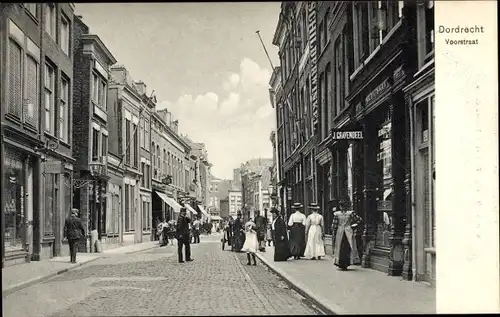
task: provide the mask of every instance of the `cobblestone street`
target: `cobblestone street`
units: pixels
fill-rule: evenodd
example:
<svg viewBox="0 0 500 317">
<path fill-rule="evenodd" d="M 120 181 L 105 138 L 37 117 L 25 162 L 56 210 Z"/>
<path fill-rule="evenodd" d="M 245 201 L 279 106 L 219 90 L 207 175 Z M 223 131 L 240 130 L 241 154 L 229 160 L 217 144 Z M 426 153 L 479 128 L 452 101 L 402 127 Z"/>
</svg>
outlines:
<svg viewBox="0 0 500 317">
<path fill-rule="evenodd" d="M 130 255 L 112 255 L 44 282 L 19 291 L 6 297 L 3 302 L 4 316 L 10 317 L 21 316 L 88 316 L 187 315 L 273 315 L 281 314 L 314 315 L 321 314 L 308 301 L 292 290 L 281 280 L 260 263 L 256 266 L 246 266 L 246 255 L 221 250 L 219 236 L 204 237 L 202 244 L 192 245 L 194 262 L 179 264 L 175 253 L 176 247 L 168 246 Z"/>
</svg>

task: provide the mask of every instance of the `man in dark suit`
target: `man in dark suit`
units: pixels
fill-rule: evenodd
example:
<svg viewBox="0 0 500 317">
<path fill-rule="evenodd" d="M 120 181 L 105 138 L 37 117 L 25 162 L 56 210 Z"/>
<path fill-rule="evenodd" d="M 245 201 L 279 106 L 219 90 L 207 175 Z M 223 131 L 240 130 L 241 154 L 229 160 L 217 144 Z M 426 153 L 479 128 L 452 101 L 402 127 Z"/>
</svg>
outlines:
<svg viewBox="0 0 500 317">
<path fill-rule="evenodd" d="M 183 245 L 184 247 L 186 261 L 194 261 L 191 257 L 190 242 L 190 230 L 189 226 L 191 219 L 186 216 L 186 208 L 182 207 L 180 211 L 179 218 L 177 222 L 176 231 L 176 238 L 178 241 L 178 259 L 179 263 L 184 263 L 182 253 Z"/>
<path fill-rule="evenodd" d="M 72 209 L 71 215 L 65 220 L 64 231 L 64 237 L 68 239 L 68 242 L 70 250 L 70 263 L 76 263 L 76 256 L 78 245 L 80 239 L 85 236 L 85 229 L 82 222 L 78 216 L 79 210 L 77 209 Z"/>
</svg>

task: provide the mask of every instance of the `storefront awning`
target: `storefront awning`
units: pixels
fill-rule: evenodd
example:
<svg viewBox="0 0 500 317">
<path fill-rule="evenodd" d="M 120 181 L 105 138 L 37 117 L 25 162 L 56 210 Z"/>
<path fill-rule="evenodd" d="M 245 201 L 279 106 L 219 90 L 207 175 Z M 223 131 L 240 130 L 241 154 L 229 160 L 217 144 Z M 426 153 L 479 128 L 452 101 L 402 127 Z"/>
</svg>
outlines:
<svg viewBox="0 0 500 317">
<path fill-rule="evenodd" d="M 179 213 L 182 206 L 179 204 L 173 199 L 169 197 L 162 193 L 156 192 L 157 195 L 166 203 L 175 210 L 174 211 L 174 212 Z"/>
<path fill-rule="evenodd" d="M 196 210 L 192 208 L 189 204 L 184 204 L 184 206 L 190 213 L 194 215 L 198 214 Z"/>
<path fill-rule="evenodd" d="M 205 210 L 202 205 L 198 205 L 198 206 L 200 210 L 206 217 L 210 217 L 210 216 Z"/>
<path fill-rule="evenodd" d="M 219 221 L 223 219 L 219 216 L 213 215 L 215 216 L 211 216 L 211 220 L 214 220 Z"/>
</svg>

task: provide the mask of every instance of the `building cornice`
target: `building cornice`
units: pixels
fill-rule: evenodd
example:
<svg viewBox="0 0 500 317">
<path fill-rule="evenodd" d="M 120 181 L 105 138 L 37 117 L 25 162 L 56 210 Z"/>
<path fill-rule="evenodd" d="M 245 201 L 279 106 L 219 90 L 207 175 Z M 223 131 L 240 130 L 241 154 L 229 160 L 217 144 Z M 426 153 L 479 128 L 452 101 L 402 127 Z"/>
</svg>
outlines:
<svg viewBox="0 0 500 317">
<path fill-rule="evenodd" d="M 189 153 L 192 149 L 189 144 L 183 140 L 180 136 L 171 129 L 157 112 L 153 112 L 152 115 L 163 127 L 168 134 L 170 136 L 171 136 L 185 148 L 186 152 L 188 152 Z"/>
<path fill-rule="evenodd" d="M 86 34 L 82 35 L 81 40 L 83 44 L 97 44 L 97 46 L 96 47 L 100 49 L 105 55 L 108 59 L 108 63 L 111 65 L 115 64 L 117 61 L 116 59 L 99 37 L 98 35 L 92 34 Z"/>
</svg>

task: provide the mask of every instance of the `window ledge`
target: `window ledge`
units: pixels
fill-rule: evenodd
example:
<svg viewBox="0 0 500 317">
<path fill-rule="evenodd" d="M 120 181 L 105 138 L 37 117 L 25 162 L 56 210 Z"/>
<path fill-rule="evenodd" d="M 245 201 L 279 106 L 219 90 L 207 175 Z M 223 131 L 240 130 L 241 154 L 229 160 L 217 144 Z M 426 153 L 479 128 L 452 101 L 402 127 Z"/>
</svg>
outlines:
<svg viewBox="0 0 500 317">
<path fill-rule="evenodd" d="M 39 20 L 29 9 L 25 7 L 25 9 L 24 7 L 26 13 L 33 21 L 34 22 L 38 25 L 39 24 Z"/>
<path fill-rule="evenodd" d="M 425 253 L 436 254 L 436 248 L 434 247 L 427 247 L 429 248 L 424 248 Z"/>
<path fill-rule="evenodd" d="M 414 74 L 414 78 L 418 77 L 419 76 L 429 68 L 430 68 L 431 65 L 434 64 L 434 58 L 433 58 L 425 64 Z"/>
<path fill-rule="evenodd" d="M 71 147 L 70 143 L 61 139 L 59 139 L 60 144 L 64 145 L 69 148 Z"/>
<path fill-rule="evenodd" d="M 50 132 L 46 131 L 44 131 L 45 138 L 46 137 L 52 139 L 54 141 L 60 142 L 58 141 L 60 141 L 59 138 L 58 138 Z"/>
</svg>

